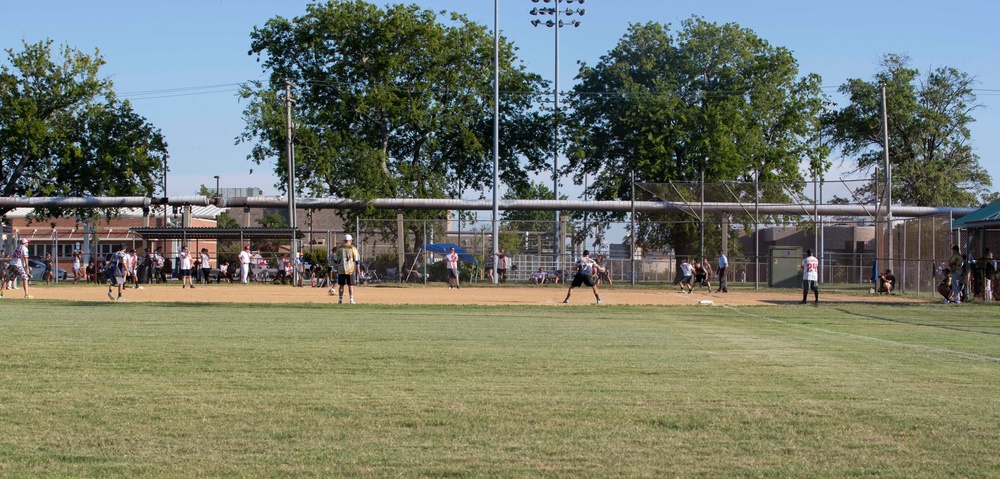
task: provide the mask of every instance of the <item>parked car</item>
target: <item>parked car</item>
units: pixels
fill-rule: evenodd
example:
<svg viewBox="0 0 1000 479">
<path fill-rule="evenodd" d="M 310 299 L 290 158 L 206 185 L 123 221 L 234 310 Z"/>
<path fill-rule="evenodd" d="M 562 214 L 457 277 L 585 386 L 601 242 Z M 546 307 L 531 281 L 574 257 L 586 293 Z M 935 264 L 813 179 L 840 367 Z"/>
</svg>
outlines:
<svg viewBox="0 0 1000 479">
<path fill-rule="evenodd" d="M 28 260 L 31 271 L 31 278 L 32 282 L 44 282 L 44 278 L 45 266 L 43 261 L 34 259 L 30 259 Z M 58 268 L 55 274 L 61 282 L 67 279 L 67 271 L 62 268 Z"/>
</svg>

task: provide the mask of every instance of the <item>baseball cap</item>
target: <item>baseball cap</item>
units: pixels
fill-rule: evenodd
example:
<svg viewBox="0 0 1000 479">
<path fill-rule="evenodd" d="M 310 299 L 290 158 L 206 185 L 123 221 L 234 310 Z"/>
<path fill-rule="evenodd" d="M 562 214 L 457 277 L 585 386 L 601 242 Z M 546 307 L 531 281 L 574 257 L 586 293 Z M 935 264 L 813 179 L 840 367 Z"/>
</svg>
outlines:
<svg viewBox="0 0 1000 479">
<path fill-rule="evenodd" d="M 249 244 L 248 246 L 247 244 L 244 249 L 247 250 L 251 249 L 250 248 Z"/>
<path fill-rule="evenodd" d="M 349 234 L 347 234 L 344 236 L 344 240 L 347 241 L 351 241 L 353 240 L 353 236 Z"/>
<path fill-rule="evenodd" d="M 29 239 L 27 238 L 22 238 L 20 241 L 21 244 L 25 244 L 29 243 Z"/>
</svg>

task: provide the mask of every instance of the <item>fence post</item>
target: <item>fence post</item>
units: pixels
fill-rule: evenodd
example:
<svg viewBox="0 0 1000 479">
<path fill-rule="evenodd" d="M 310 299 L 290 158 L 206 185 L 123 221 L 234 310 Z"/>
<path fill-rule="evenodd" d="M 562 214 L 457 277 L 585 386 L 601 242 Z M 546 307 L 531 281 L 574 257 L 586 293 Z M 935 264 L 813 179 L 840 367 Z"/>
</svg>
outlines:
<svg viewBox="0 0 1000 479">
<path fill-rule="evenodd" d="M 405 259 L 405 253 L 404 248 L 405 238 L 403 218 L 403 211 L 398 208 L 396 217 L 397 225 L 397 278 L 402 278 L 402 273 L 404 269 Z"/>
</svg>

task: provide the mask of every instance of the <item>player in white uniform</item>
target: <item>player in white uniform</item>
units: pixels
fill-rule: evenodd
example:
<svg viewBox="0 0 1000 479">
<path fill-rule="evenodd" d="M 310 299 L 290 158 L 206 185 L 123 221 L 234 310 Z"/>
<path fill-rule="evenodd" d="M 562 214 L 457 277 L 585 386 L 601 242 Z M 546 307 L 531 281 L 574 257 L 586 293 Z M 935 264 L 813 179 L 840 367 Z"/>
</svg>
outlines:
<svg viewBox="0 0 1000 479">
<path fill-rule="evenodd" d="M 250 246 L 248 245 L 239 253 L 238 257 L 240 264 L 241 284 L 248 284 L 248 278 L 249 274 L 251 257 L 250 252 Z"/>
<path fill-rule="evenodd" d="M 814 257 L 812 249 L 807 249 L 806 253 L 807 257 L 803 259 L 802 263 L 803 275 L 803 298 L 800 304 L 805 304 L 807 301 L 808 293 L 810 289 L 814 292 L 815 303 L 818 303 L 818 297 L 819 293 L 818 284 L 818 275 L 819 263 L 816 257 Z"/>
</svg>

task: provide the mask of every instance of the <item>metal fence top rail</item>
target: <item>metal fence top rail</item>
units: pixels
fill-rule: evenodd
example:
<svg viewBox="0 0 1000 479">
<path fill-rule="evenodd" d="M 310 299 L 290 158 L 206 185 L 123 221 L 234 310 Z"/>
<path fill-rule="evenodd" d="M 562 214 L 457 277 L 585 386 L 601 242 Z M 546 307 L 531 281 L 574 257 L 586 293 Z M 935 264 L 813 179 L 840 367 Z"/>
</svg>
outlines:
<svg viewBox="0 0 1000 479">
<path fill-rule="evenodd" d="M 588 200 L 504 200 L 498 202 L 499 210 L 622 212 L 689 212 L 694 205 L 708 213 L 746 214 L 751 206 L 757 214 L 807 216 L 814 214 L 836 216 L 870 216 L 873 211 L 878 211 L 875 205 L 808 204 L 796 203 L 792 204 L 721 202 L 690 203 L 666 201 Z M 0 197 L 0 208 L 29 207 L 37 208 L 78 207 L 88 208 L 147 207 L 151 204 L 178 206 L 215 204 L 220 207 L 276 208 L 288 206 L 288 198 L 281 196 L 210 198 L 203 196 L 172 196 L 160 198 L 130 197 Z M 385 198 L 361 200 L 327 197 L 323 198 L 297 198 L 295 202 L 297 209 L 363 209 L 367 208 L 405 210 L 493 210 L 492 200 Z M 978 209 L 972 208 L 893 206 L 893 215 L 898 218 L 952 214 L 952 218 L 960 218 Z"/>
<path fill-rule="evenodd" d="M 129 230 L 146 240 L 198 239 L 213 239 L 225 241 L 239 241 L 284 240 L 290 238 L 293 233 L 298 240 L 304 237 L 303 231 L 296 228 L 221 228 L 199 227 L 188 227 L 186 228 L 133 228 Z"/>
</svg>

